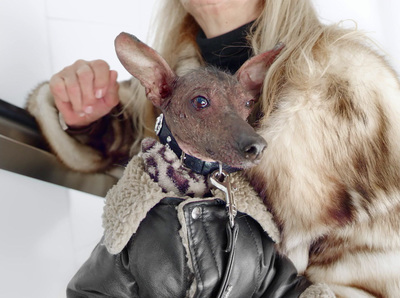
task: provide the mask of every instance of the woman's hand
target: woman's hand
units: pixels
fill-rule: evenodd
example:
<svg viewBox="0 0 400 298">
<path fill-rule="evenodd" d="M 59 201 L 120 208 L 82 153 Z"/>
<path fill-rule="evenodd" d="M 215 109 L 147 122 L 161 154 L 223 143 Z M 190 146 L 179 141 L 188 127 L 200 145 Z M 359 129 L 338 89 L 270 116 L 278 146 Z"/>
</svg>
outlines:
<svg viewBox="0 0 400 298">
<path fill-rule="evenodd" d="M 50 90 L 54 97 L 56 107 L 62 115 L 66 124 L 71 127 L 77 128 L 86 126 L 99 119 L 110 112 L 119 102 L 117 76 L 117 72 L 110 69 L 109 65 L 103 60 L 86 61 L 82 60 L 78 60 L 73 64 L 65 68 L 57 74 L 53 75 L 50 81 Z"/>
</svg>

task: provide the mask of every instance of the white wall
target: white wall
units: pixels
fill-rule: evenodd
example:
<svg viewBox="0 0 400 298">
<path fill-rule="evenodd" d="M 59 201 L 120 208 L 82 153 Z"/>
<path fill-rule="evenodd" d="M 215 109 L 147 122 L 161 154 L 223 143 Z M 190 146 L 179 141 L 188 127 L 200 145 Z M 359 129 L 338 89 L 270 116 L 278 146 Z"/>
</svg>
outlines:
<svg viewBox="0 0 400 298">
<path fill-rule="evenodd" d="M 396 0 L 313 0 L 322 20 L 327 23 L 342 21 L 348 26 L 354 26 L 354 21 L 356 22 L 359 29 L 363 31 L 374 40 L 375 40 L 384 52 L 388 60 L 398 73 L 400 73 L 400 41 L 399 37 L 400 27 L 400 20 L 398 13 L 400 10 L 400 1 Z"/>
<path fill-rule="evenodd" d="M 102 235 L 101 219 L 103 199 L 98 197 L 75 191 L 5 171 L 0 169 L 0 296 L 11 298 L 50 298 L 65 297 L 66 284 L 88 256 Z M 78 59 L 106 59 L 112 68 L 118 70 L 121 79 L 128 78 L 128 74 L 123 70 L 114 53 L 113 40 L 120 31 L 130 31 L 145 41 L 150 18 L 155 0 L 138 1 L 120 0 L 107 1 L 103 0 L 0 0 L 0 98 L 23 108 L 29 91 L 40 82 L 49 79 L 52 74 Z"/>
<path fill-rule="evenodd" d="M 0 169 L 0 206 L 0 296 L 11 298 L 50 298 L 65 297 L 66 284 L 84 261 L 102 236 L 101 217 L 104 199 L 35 180 Z"/>
<path fill-rule="evenodd" d="M 0 98 L 23 107 L 27 93 L 38 83 L 49 79 L 51 75 L 77 59 L 106 59 L 112 68 L 119 71 L 121 79 L 129 77 L 127 73 L 122 69 L 114 54 L 113 39 L 120 31 L 126 31 L 136 34 L 141 40 L 146 40 L 148 25 L 156 0 L 23 0 L 0 0 Z M 45 298 L 64 297 L 65 285 L 92 249 L 101 235 L 101 216 L 103 201 L 99 198 L 0 170 L 0 288 L 1 296 L 11 298 Z M 396 13 L 400 10 L 400 2 L 396 0 L 314 0 L 318 10 L 327 23 L 344 19 L 357 19 L 360 28 L 365 30 L 388 51 L 390 60 L 399 71 L 400 40 L 397 36 L 400 29 L 400 21 Z"/>
<path fill-rule="evenodd" d="M 146 40 L 151 16 L 154 11 L 153 7 L 156 0 L 139 1 L 135 0 L 115 0 L 111 1 L 101 0 L 17 0 L 1 0 L 0 5 L 0 98 L 11 102 L 19 106 L 23 106 L 28 93 L 37 83 L 49 79 L 51 75 L 78 59 L 106 59 L 113 69 L 119 70 L 120 78 L 128 78 L 127 74 L 118 61 L 114 52 L 113 39 L 122 31 L 127 31 L 135 34 L 142 40 Z"/>
</svg>

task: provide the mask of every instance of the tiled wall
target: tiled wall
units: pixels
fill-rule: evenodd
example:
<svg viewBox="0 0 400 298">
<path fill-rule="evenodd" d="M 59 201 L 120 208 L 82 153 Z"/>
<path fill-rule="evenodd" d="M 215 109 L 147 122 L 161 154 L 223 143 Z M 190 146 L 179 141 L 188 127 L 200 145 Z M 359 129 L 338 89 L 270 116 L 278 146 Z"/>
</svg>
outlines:
<svg viewBox="0 0 400 298">
<path fill-rule="evenodd" d="M 117 60 L 114 50 L 113 41 L 117 34 L 122 31 L 128 31 L 138 36 L 141 40 L 146 40 L 151 17 L 154 11 L 155 0 L 140 1 L 136 0 L 115 0 L 111 1 L 81 0 L 37 0 L 33 1 L 25 0 L 1 0 L 0 5 L 0 98 L 10 101 L 19 106 L 23 106 L 28 92 L 39 82 L 50 79 L 50 75 L 79 59 L 105 59 L 112 67 L 120 72 L 120 79 L 129 77 Z"/>
<path fill-rule="evenodd" d="M 0 296 L 12 298 L 50 298 L 65 297 L 65 291 L 66 285 L 78 268 L 86 259 L 102 235 L 101 218 L 104 199 L 35 180 L 0 169 L 0 206 Z"/>
<path fill-rule="evenodd" d="M 363 31 L 376 42 L 394 68 L 400 73 L 400 38 L 398 38 L 400 30 L 400 18 L 397 16 L 400 9 L 400 1 L 396 0 L 336 0 L 332 1 L 328 0 L 313 0 L 322 20 L 328 23 L 343 21 L 345 25 L 354 26 L 354 20 L 359 29 Z"/>
<path fill-rule="evenodd" d="M 102 234 L 101 217 L 103 201 L 99 198 L 0 170 L 0 296 L 11 298 L 45 298 L 64 297 L 66 283 L 88 255 Z M 106 59 L 120 74 L 120 79 L 129 78 L 128 74 L 122 69 L 114 54 L 113 41 L 118 32 L 126 31 L 136 34 L 141 40 L 146 40 L 148 25 L 156 0 L 0 0 L 0 98 L 23 107 L 27 93 L 38 83 L 49 79 L 52 74 L 78 59 Z M 357 19 L 360 28 L 369 32 L 388 52 L 391 61 L 395 66 L 399 66 L 400 40 L 397 36 L 400 29 L 400 21 L 396 13 L 400 10 L 399 0 L 337 0 L 333 1 L 321 0 L 313 0 L 318 10 L 327 22 L 349 19 Z"/>
<path fill-rule="evenodd" d="M 65 297 L 65 287 L 72 276 L 86 259 L 102 235 L 101 216 L 104 202 L 102 198 L 75 191 L 5 171 L 0 169 L 0 296 L 11 298 L 50 298 Z M 113 40 L 120 31 L 129 31 L 145 41 L 155 0 L 138 1 L 118 0 L 109 1 L 91 0 L 18 0 L 0 0 L 0 98 L 22 107 L 29 91 L 40 82 L 49 79 L 52 74 L 78 59 L 103 59 L 109 62 L 112 68 L 118 70 L 120 79 L 125 79 L 129 77 L 117 60 L 114 52 Z"/>
</svg>

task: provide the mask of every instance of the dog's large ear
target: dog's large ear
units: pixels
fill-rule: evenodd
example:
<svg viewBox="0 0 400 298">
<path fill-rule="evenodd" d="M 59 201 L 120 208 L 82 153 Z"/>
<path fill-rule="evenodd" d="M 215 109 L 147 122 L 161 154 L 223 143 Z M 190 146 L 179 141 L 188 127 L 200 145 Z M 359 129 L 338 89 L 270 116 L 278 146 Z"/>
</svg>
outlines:
<svg viewBox="0 0 400 298">
<path fill-rule="evenodd" d="M 151 100 L 156 107 L 161 107 L 164 101 L 171 94 L 176 76 L 167 63 L 157 52 L 142 42 L 134 36 L 127 33 L 120 33 L 115 40 L 115 47 L 117 55 L 122 64 L 130 74 L 137 78 L 146 89 L 147 98 Z"/>
<path fill-rule="evenodd" d="M 236 73 L 237 78 L 242 85 L 255 96 L 256 96 L 260 93 L 264 80 L 266 73 L 273 62 L 277 56 L 281 51 L 284 47 L 284 43 L 279 43 L 271 50 L 263 53 L 253 57 L 245 62 Z"/>
</svg>

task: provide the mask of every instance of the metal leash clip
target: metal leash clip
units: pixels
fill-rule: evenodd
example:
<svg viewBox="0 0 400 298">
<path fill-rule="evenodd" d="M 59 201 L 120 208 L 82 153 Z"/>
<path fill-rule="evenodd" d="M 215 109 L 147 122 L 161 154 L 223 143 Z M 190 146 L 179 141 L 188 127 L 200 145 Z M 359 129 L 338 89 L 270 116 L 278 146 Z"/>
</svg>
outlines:
<svg viewBox="0 0 400 298">
<path fill-rule="evenodd" d="M 210 183 L 215 187 L 225 193 L 226 201 L 226 205 L 228 216 L 229 222 L 226 223 L 227 239 L 227 246 L 225 252 L 229 254 L 227 263 L 222 279 L 221 287 L 219 290 L 217 297 L 219 298 L 228 297 L 232 291 L 233 285 L 231 280 L 231 276 L 235 263 L 236 243 L 238 238 L 239 224 L 235 225 L 235 218 L 237 214 L 237 209 L 232 191 L 234 189 L 231 184 L 230 179 L 229 173 L 228 173 L 222 169 L 222 165 L 220 162 L 219 166 L 219 170 L 215 170 L 209 177 Z"/>
<path fill-rule="evenodd" d="M 231 186 L 229 173 L 223 170 L 221 164 L 220 165 L 220 169 L 213 172 L 210 176 L 210 180 L 211 184 L 217 188 L 225 193 L 226 201 L 226 205 L 228 212 L 230 227 L 233 228 L 235 224 L 234 220 L 237 214 L 237 208 L 235 202 L 234 196 L 232 192 L 232 186 Z"/>
</svg>

